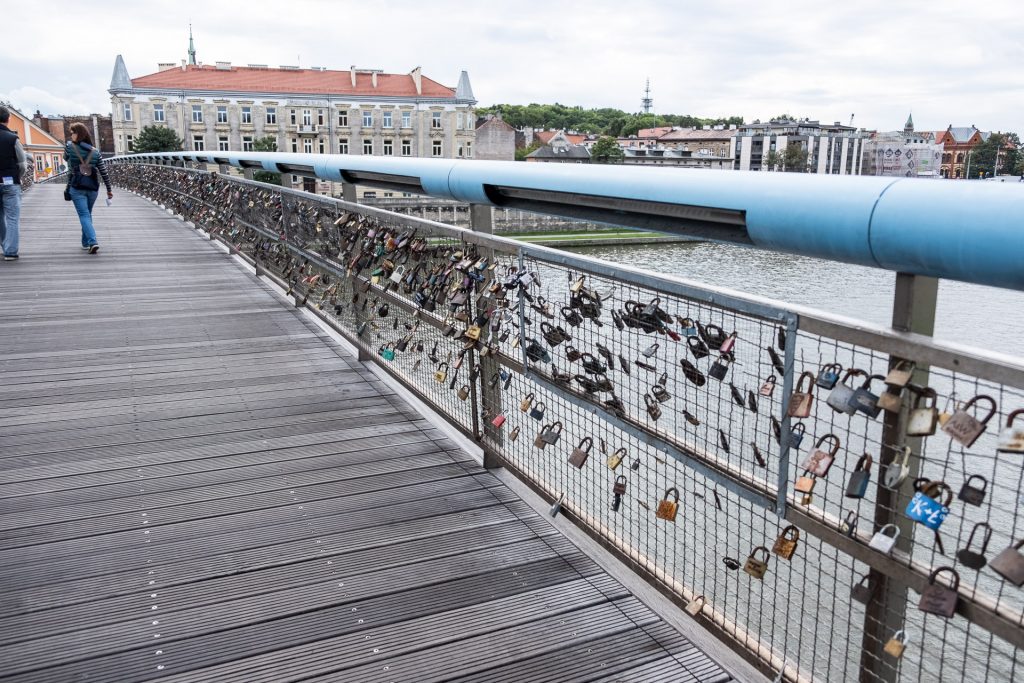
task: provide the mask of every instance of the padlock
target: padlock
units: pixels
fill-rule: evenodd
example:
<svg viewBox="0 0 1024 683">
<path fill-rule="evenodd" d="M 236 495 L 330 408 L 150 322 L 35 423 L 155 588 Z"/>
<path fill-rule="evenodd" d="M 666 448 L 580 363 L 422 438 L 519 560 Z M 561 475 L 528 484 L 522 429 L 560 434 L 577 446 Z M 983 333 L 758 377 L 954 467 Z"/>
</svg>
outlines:
<svg viewBox="0 0 1024 683">
<path fill-rule="evenodd" d="M 491 423 L 496 428 L 500 429 L 506 421 L 506 416 L 500 413 L 494 417 Z"/>
<path fill-rule="evenodd" d="M 809 417 L 813 402 L 813 385 L 814 377 L 812 373 L 808 372 L 802 372 L 796 385 L 794 392 L 790 398 L 787 411 L 787 416 L 802 418 Z M 807 387 L 803 386 L 806 379 Z"/>
<path fill-rule="evenodd" d="M 886 524 L 874 534 L 869 543 L 870 547 L 888 556 L 894 547 L 900 534 L 899 528 L 894 524 Z M 893 531 L 892 536 L 885 532 L 889 530 Z"/>
<path fill-rule="evenodd" d="M 994 571 L 1018 587 L 1024 585 L 1024 555 L 1021 554 L 1021 550 L 1024 545 L 1024 538 L 1022 540 L 1011 546 L 1005 549 L 996 556 L 989 565 Z"/>
<path fill-rule="evenodd" d="M 591 437 L 584 437 L 579 443 L 577 447 L 573 450 L 569 457 L 568 462 L 579 469 L 582 469 L 589 457 L 593 445 L 593 441 Z"/>
<path fill-rule="evenodd" d="M 520 411 L 525 413 L 525 412 L 529 411 L 533 403 L 535 396 L 532 391 L 521 400 L 520 405 Z"/>
<path fill-rule="evenodd" d="M 690 337 L 698 335 L 698 330 L 695 321 L 689 317 L 679 318 L 677 316 L 677 321 L 680 325 L 682 337 Z"/>
<path fill-rule="evenodd" d="M 514 442 L 518 439 L 521 429 L 518 425 L 508 434 L 509 441 Z"/>
<path fill-rule="evenodd" d="M 847 383 L 853 377 L 866 375 L 864 371 L 854 368 L 850 368 L 846 372 L 842 380 L 836 383 L 826 399 L 826 403 L 837 412 L 853 415 L 856 411 L 856 406 L 851 404 L 851 400 L 855 394 L 855 390 L 850 387 Z"/>
<path fill-rule="evenodd" d="M 812 493 L 816 482 L 816 477 L 812 474 L 806 472 L 799 477 L 798 477 L 794 487 L 796 491 L 804 494 L 808 494 Z"/>
<path fill-rule="evenodd" d="M 656 384 L 651 387 L 651 392 L 654 397 L 659 403 L 663 403 L 667 402 L 671 399 L 671 395 L 663 385 L 660 384 Z"/>
<path fill-rule="evenodd" d="M 837 435 L 829 433 L 823 436 L 818 439 L 814 447 L 810 449 L 806 458 L 800 467 L 805 470 L 812 473 L 818 477 L 826 477 L 840 448 L 840 441 Z M 822 450 L 825 441 L 831 441 L 831 446 L 828 451 Z"/>
<path fill-rule="evenodd" d="M 992 535 L 992 527 L 986 522 L 979 522 L 973 527 L 965 548 L 958 551 L 956 556 L 959 561 L 966 566 L 973 569 L 978 570 L 982 569 L 985 565 L 987 561 L 985 555 L 990 540 Z M 981 543 L 981 547 L 976 551 L 972 549 L 975 533 L 979 528 L 983 528 L 984 535 Z"/>
<path fill-rule="evenodd" d="M 907 643 L 909 642 L 904 630 L 898 630 L 888 642 L 884 645 L 884 652 L 892 657 L 897 658 L 901 657 L 905 650 Z"/>
<path fill-rule="evenodd" d="M 916 365 L 913 361 L 903 360 L 899 360 L 889 371 L 883 380 L 887 385 L 900 388 L 907 386 L 912 378 Z"/>
<path fill-rule="evenodd" d="M 695 365 L 685 358 L 681 358 L 680 363 L 682 367 L 685 378 L 698 387 L 702 387 L 706 382 L 706 378 Z"/>
<path fill-rule="evenodd" d="M 662 413 L 658 400 L 649 394 L 644 394 L 644 398 L 647 412 L 652 420 L 657 421 L 660 417 Z"/>
<path fill-rule="evenodd" d="M 388 361 L 392 361 L 395 359 L 396 355 L 395 349 L 386 345 L 380 348 L 380 353 L 381 357 Z"/>
<path fill-rule="evenodd" d="M 547 444 L 545 437 L 546 433 L 551 429 L 551 425 L 545 423 L 535 438 L 534 442 L 534 446 L 539 449 L 543 450 Z"/>
<path fill-rule="evenodd" d="M 396 267 L 393 271 L 390 277 L 390 281 L 396 284 L 401 283 L 405 276 L 405 265 L 403 264 Z"/>
<path fill-rule="evenodd" d="M 789 442 L 790 448 L 795 449 L 799 449 L 800 446 L 806 433 L 806 425 L 802 422 L 798 422 L 790 427 Z"/>
<path fill-rule="evenodd" d="M 930 482 L 923 490 L 918 490 L 908 504 L 905 513 L 907 517 L 922 524 L 930 529 L 938 530 L 949 512 L 949 505 L 952 500 L 952 491 L 943 481 Z M 945 494 L 945 500 L 941 501 L 929 495 L 933 490 L 936 497 Z"/>
<path fill-rule="evenodd" d="M 859 520 L 859 513 L 855 510 L 848 510 L 846 516 L 839 526 L 839 531 L 847 536 L 852 538 L 856 532 L 857 525 Z"/>
<path fill-rule="evenodd" d="M 980 506 L 985 498 L 987 487 L 987 480 L 981 475 L 975 474 L 969 476 L 962 486 L 957 498 L 973 506 Z M 973 484 L 974 480 L 978 480 L 982 483 L 980 487 Z"/>
<path fill-rule="evenodd" d="M 1024 409 L 1019 409 L 1010 412 L 1007 418 L 1005 429 L 1001 431 L 997 447 L 997 452 L 1010 453 L 1024 453 L 1024 420 L 1018 425 L 1014 427 L 1014 421 L 1020 416 L 1024 415 Z"/>
<path fill-rule="evenodd" d="M 650 358 L 656 354 L 660 347 L 660 343 L 656 342 L 645 349 L 642 353 L 643 356 Z"/>
<path fill-rule="evenodd" d="M 708 376 L 720 381 L 723 381 L 727 374 L 729 369 L 729 361 L 723 356 L 714 362 L 708 371 Z"/>
<path fill-rule="evenodd" d="M 851 498 L 863 498 L 866 493 L 870 478 L 870 471 L 873 461 L 872 456 L 866 453 L 859 458 L 847 484 L 845 496 Z"/>
<path fill-rule="evenodd" d="M 613 484 L 613 494 L 617 496 L 621 496 L 626 493 L 627 479 L 625 475 L 618 475 Z"/>
<path fill-rule="evenodd" d="M 872 418 L 876 418 L 882 409 L 878 406 L 879 396 L 871 391 L 870 386 L 873 379 L 885 379 L 880 375 L 870 375 L 865 379 L 863 384 L 855 391 L 849 400 L 850 405 L 854 407 L 855 411 L 860 412 Z"/>
<path fill-rule="evenodd" d="M 763 396 L 772 396 L 776 386 L 777 382 L 775 375 L 769 375 L 764 381 L 759 390 L 759 394 Z"/>
<path fill-rule="evenodd" d="M 435 371 L 434 376 L 435 381 L 439 383 L 443 383 L 446 381 L 448 372 L 448 364 L 447 362 L 440 363 Z"/>
<path fill-rule="evenodd" d="M 582 353 L 570 344 L 566 344 L 565 351 L 566 358 L 569 363 L 578 361 L 581 357 Z"/>
<path fill-rule="evenodd" d="M 819 371 L 818 375 L 815 382 L 816 386 L 828 390 L 833 389 L 838 381 L 843 367 L 838 363 L 831 363 L 822 366 Z"/>
<path fill-rule="evenodd" d="M 464 336 L 475 341 L 480 339 L 481 333 L 481 329 L 479 325 L 473 324 L 468 327 L 464 333 Z"/>
<path fill-rule="evenodd" d="M 752 550 L 743 567 L 745 572 L 757 579 L 762 580 L 767 572 L 770 555 L 768 549 L 764 546 L 758 546 Z"/>
<path fill-rule="evenodd" d="M 879 395 L 877 403 L 878 408 L 890 413 L 897 414 L 901 411 L 902 405 L 901 393 L 894 393 L 890 390 L 886 390 Z M 897 391 L 902 391 L 898 389 Z"/>
<path fill-rule="evenodd" d="M 674 486 L 665 491 L 664 497 L 659 503 L 656 512 L 656 517 L 666 521 L 675 522 L 678 511 L 679 497 L 678 491 Z M 673 500 L 668 500 L 671 495 Z"/>
<path fill-rule="evenodd" d="M 788 525 L 782 531 L 776 540 L 772 549 L 773 553 L 787 560 L 791 559 L 797 548 L 800 536 L 799 531 L 794 525 Z"/>
<path fill-rule="evenodd" d="M 470 393 L 470 389 L 469 385 L 464 385 L 458 390 L 457 395 L 460 400 L 464 401 L 468 399 Z"/>
<path fill-rule="evenodd" d="M 738 570 L 742 564 L 737 559 L 730 557 L 723 557 L 723 565 L 728 569 L 732 571 Z"/>
<path fill-rule="evenodd" d="M 695 617 L 701 613 L 706 602 L 706 597 L 703 595 L 699 595 L 688 602 L 684 609 L 687 614 Z"/>
<path fill-rule="evenodd" d="M 875 583 L 871 581 L 870 574 L 865 574 L 860 579 L 851 589 L 851 598 L 854 600 L 863 604 L 869 604 L 873 598 L 877 587 Z"/>
<path fill-rule="evenodd" d="M 733 352 L 738 335 L 736 331 L 732 331 L 719 347 L 719 352 L 724 354 Z"/>
<path fill-rule="evenodd" d="M 985 430 L 988 423 L 995 414 L 997 409 L 996 401 L 988 395 L 978 395 L 971 399 L 965 404 L 955 411 L 942 428 L 946 434 L 966 448 L 970 448 Z M 980 420 L 967 411 L 979 401 L 984 401 L 990 404 L 990 411 Z"/>
<path fill-rule="evenodd" d="M 536 420 L 541 420 L 544 418 L 546 411 L 546 406 L 543 402 L 538 402 L 532 406 L 529 410 L 529 416 Z"/>
<path fill-rule="evenodd" d="M 957 572 L 952 567 L 941 567 L 936 569 L 930 574 L 928 584 L 922 593 L 918 606 L 921 611 L 950 619 L 954 615 L 958 600 L 958 593 L 960 578 Z M 954 576 L 951 588 L 936 582 L 938 575 L 943 572 L 949 572 Z M 1024 582 L 1024 573 L 1022 573 L 1022 582 Z"/>
<path fill-rule="evenodd" d="M 711 354 L 709 348 L 701 338 L 696 336 L 687 337 L 687 345 L 693 356 L 698 360 L 708 357 Z"/>
<path fill-rule="evenodd" d="M 571 292 L 578 295 L 583 288 L 585 283 L 585 276 L 581 275 L 571 284 L 569 288 Z"/>
<path fill-rule="evenodd" d="M 624 446 L 618 449 L 607 458 L 607 464 L 610 469 L 614 471 L 619 467 L 626 456 L 628 452 Z"/>
<path fill-rule="evenodd" d="M 554 445 L 559 441 L 563 430 L 563 425 L 561 421 L 556 421 L 551 424 L 549 429 L 544 434 L 544 441 L 549 445 Z"/>
<path fill-rule="evenodd" d="M 908 446 L 904 446 L 893 459 L 889 464 L 885 466 L 885 474 L 882 480 L 884 486 L 894 490 L 900 487 L 909 473 L 909 460 L 911 453 L 911 448 Z"/>
</svg>

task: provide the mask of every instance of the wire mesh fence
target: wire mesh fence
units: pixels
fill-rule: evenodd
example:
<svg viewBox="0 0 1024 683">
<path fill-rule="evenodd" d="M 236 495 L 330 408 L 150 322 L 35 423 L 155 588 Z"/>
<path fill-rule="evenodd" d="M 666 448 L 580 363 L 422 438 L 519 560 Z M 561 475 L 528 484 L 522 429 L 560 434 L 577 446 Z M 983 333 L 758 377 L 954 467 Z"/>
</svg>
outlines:
<svg viewBox="0 0 1024 683">
<path fill-rule="evenodd" d="M 896 343 L 894 334 L 865 335 L 854 328 L 768 302 L 359 205 L 198 171 L 115 163 L 116 182 L 179 213 L 280 281 L 297 304 L 315 310 L 401 382 L 552 499 L 732 646 L 785 680 L 1015 680 L 1022 665 L 1024 557 L 1014 547 L 1024 536 L 1019 506 L 1024 474 L 1024 372 L 1014 362 L 987 356 L 963 369 L 963 352 L 926 341 Z"/>
</svg>

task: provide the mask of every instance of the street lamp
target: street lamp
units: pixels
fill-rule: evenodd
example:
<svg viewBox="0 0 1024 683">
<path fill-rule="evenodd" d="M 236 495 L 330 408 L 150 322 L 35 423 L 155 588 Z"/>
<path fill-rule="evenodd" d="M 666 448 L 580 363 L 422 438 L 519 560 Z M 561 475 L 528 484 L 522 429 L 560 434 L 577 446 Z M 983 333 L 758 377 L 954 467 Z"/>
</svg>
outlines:
<svg viewBox="0 0 1024 683">
<path fill-rule="evenodd" d="M 973 150 L 969 150 L 967 154 L 967 166 L 966 170 L 965 179 L 969 179 L 970 167 L 971 162 L 971 158 Z"/>
</svg>

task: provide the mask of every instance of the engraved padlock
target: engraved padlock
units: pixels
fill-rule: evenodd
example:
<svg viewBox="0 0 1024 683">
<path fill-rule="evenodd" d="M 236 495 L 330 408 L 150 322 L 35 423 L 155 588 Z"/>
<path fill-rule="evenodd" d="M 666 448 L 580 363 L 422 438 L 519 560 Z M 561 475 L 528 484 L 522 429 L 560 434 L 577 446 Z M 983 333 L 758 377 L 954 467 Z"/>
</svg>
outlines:
<svg viewBox="0 0 1024 683">
<path fill-rule="evenodd" d="M 867 376 L 864 371 L 854 368 L 850 368 L 846 372 L 842 380 L 836 383 L 826 399 L 826 403 L 837 412 L 853 415 L 857 410 L 856 406 L 850 403 L 856 391 L 847 383 L 853 378 L 860 376 Z"/>
<path fill-rule="evenodd" d="M 613 494 L 617 496 L 621 496 L 625 494 L 627 485 L 627 479 L 625 475 L 618 475 L 613 484 Z"/>
<path fill-rule="evenodd" d="M 767 572 L 770 555 L 768 549 L 764 546 L 758 546 L 752 550 L 745 563 L 743 568 L 746 573 L 757 579 L 762 580 Z"/>
<path fill-rule="evenodd" d="M 826 477 L 840 448 L 840 441 L 837 435 L 829 433 L 819 438 L 816 443 L 809 451 L 807 456 L 801 466 L 804 470 L 812 473 L 818 477 Z M 831 443 L 827 451 L 822 448 L 827 440 Z"/>
<path fill-rule="evenodd" d="M 1010 453 L 1024 453 L 1024 417 L 1016 425 L 1014 424 L 1018 417 L 1024 416 L 1024 409 L 1019 409 L 1011 412 L 1008 415 L 1005 428 L 1001 431 L 997 447 L 997 452 Z"/>
<path fill-rule="evenodd" d="M 769 375 L 764 381 L 759 390 L 759 394 L 763 396 L 772 396 L 776 386 L 777 382 L 775 375 Z"/>
<path fill-rule="evenodd" d="M 1000 552 L 992 561 L 989 565 L 995 572 L 1018 587 L 1024 585 L 1024 555 L 1021 554 L 1021 549 L 1024 548 L 1024 538 L 1022 540 Z"/>
<path fill-rule="evenodd" d="M 971 399 L 965 404 L 955 411 L 942 428 L 946 434 L 966 448 L 970 448 L 985 430 L 988 423 L 995 414 L 997 407 L 995 400 L 987 395 L 978 395 Z M 979 401 L 987 402 L 990 406 L 989 412 L 979 419 L 968 411 Z"/>
<path fill-rule="evenodd" d="M 797 548 L 800 534 L 798 529 L 793 525 L 787 525 L 782 531 L 773 545 L 772 552 L 786 560 L 790 560 L 794 554 Z"/>
<path fill-rule="evenodd" d="M 870 547 L 888 556 L 895 546 L 900 534 L 899 528 L 894 524 L 886 524 L 874 534 L 869 542 Z M 891 534 L 887 534 L 886 531 L 891 531 Z"/>
<path fill-rule="evenodd" d="M 843 367 L 838 363 L 832 363 L 821 366 L 815 382 L 816 386 L 828 390 L 833 389 L 838 381 Z"/>
<path fill-rule="evenodd" d="M 656 517 L 666 521 L 675 522 L 678 511 L 679 497 L 678 491 L 675 487 L 671 487 L 665 491 L 664 498 L 660 501 L 656 510 Z"/>
<path fill-rule="evenodd" d="M 987 561 L 985 555 L 990 540 L 992 535 L 992 527 L 986 522 L 978 522 L 972 529 L 965 547 L 957 552 L 956 556 L 959 562 L 972 569 L 979 570 L 985 566 Z M 976 550 L 973 547 L 975 534 L 980 529 L 984 530 L 980 548 Z"/>
<path fill-rule="evenodd" d="M 982 475 L 974 474 L 969 476 L 962 486 L 958 494 L 958 499 L 975 506 L 980 506 L 984 500 L 987 489 L 987 481 Z M 976 482 L 981 482 L 979 486 Z"/>
<path fill-rule="evenodd" d="M 870 479 L 870 471 L 873 461 L 873 459 L 870 454 L 864 453 L 858 460 L 846 487 L 845 496 L 851 498 L 862 498 L 865 496 Z"/>
<path fill-rule="evenodd" d="M 619 467 L 627 455 L 627 450 L 623 447 L 618 449 L 608 457 L 606 463 L 609 468 L 614 471 Z"/>
<path fill-rule="evenodd" d="M 936 569 L 930 574 L 928 584 L 922 593 L 918 606 L 921 611 L 950 619 L 954 615 L 958 600 L 958 593 L 960 578 L 957 572 L 952 567 L 941 567 Z M 937 583 L 937 575 L 944 572 L 952 573 L 953 578 L 952 585 L 948 587 Z"/>
<path fill-rule="evenodd" d="M 952 490 L 942 481 L 933 481 L 924 486 L 922 490 L 918 490 L 909 502 L 905 512 L 907 517 L 922 524 L 930 529 L 938 530 L 949 512 L 949 506 L 952 500 Z M 944 500 L 939 500 L 940 496 L 944 496 Z"/>
<path fill-rule="evenodd" d="M 933 388 L 925 387 L 915 391 L 915 398 L 908 416 L 906 431 L 908 436 L 929 436 L 935 434 L 938 423 L 937 394 Z"/>
<path fill-rule="evenodd" d="M 810 372 L 802 372 L 796 385 L 794 392 L 790 398 L 787 410 L 787 415 L 791 417 L 803 418 L 809 417 L 813 403 L 813 389 L 814 375 Z"/>
<path fill-rule="evenodd" d="M 583 438 L 569 456 L 568 462 L 577 468 L 581 470 L 589 457 L 593 444 L 592 438 L 588 436 Z"/>
<path fill-rule="evenodd" d="M 897 659 L 902 656 L 909 641 L 903 629 L 896 631 L 883 648 L 885 653 Z"/>
</svg>

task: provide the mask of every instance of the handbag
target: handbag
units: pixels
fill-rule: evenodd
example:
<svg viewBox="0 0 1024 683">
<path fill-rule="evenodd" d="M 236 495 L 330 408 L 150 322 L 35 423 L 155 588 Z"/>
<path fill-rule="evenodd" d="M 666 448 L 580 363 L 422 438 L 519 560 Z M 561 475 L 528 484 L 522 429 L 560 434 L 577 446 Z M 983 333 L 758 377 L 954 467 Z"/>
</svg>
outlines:
<svg viewBox="0 0 1024 683">
<path fill-rule="evenodd" d="M 66 186 L 63 195 L 65 201 L 71 201 L 72 199 L 70 193 L 70 186 Z"/>
</svg>

